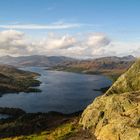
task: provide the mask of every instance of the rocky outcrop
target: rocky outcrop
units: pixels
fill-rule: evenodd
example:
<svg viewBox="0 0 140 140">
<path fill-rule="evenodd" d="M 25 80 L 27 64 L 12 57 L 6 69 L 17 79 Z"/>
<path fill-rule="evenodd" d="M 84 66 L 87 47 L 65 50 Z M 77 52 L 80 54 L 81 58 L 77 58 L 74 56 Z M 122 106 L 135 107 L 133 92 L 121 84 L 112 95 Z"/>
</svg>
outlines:
<svg viewBox="0 0 140 140">
<path fill-rule="evenodd" d="M 137 60 L 137 62 L 131 66 L 131 68 L 119 78 L 105 94 L 95 99 L 94 102 L 85 109 L 80 120 L 80 124 L 86 129 L 91 129 L 97 139 L 102 140 L 140 140 L 140 60 Z"/>
</svg>

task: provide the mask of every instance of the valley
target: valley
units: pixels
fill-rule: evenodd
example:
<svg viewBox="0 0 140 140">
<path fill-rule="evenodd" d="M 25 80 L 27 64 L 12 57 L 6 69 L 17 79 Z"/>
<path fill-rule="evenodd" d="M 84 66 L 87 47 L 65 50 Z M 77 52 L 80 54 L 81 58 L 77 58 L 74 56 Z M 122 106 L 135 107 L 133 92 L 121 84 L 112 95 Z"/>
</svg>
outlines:
<svg viewBox="0 0 140 140">
<path fill-rule="evenodd" d="M 136 59 L 134 56 L 130 55 L 122 57 L 111 56 L 107 57 L 103 57 L 95 59 L 77 59 L 68 57 L 60 56 L 49 56 L 37 55 L 34 55 L 30 56 L 24 56 L 16 57 L 8 56 L 4 56 L 0 58 L 0 64 L 5 64 L 12 65 L 16 67 L 46 67 L 47 70 L 54 70 L 72 72 L 90 74 L 94 74 L 107 75 L 115 81 L 119 75 L 120 76 L 123 73 L 134 63 Z"/>
<path fill-rule="evenodd" d="M 127 59 L 131 57 L 122 58 L 116 58 L 112 60 L 109 58 L 105 58 L 90 62 L 89 60 L 78 62 L 67 62 L 63 63 L 63 66 L 57 63 L 57 65 L 32 67 L 32 65 L 19 67 L 20 65 L 16 65 L 19 69 L 9 65 L 1 64 L 1 84 L 6 84 L 12 86 L 16 85 L 16 88 L 21 90 L 11 90 L 12 88 L 5 90 L 1 87 L 2 93 L 0 99 L 0 115 L 9 115 L 5 118 L 0 118 L 0 138 L 3 140 L 14 140 L 12 139 L 21 140 L 46 140 L 44 139 L 53 140 L 96 140 L 96 138 L 110 138 L 114 137 L 117 140 L 118 136 L 122 140 L 126 137 L 126 135 L 133 137 L 134 134 L 138 139 L 139 125 L 138 121 L 139 117 L 139 111 L 137 112 L 139 100 L 139 66 L 140 62 L 137 60 L 135 64 L 129 69 L 133 62 L 134 64 L 135 59 Z M 119 128 L 119 123 L 120 123 L 131 129 L 132 134 L 128 132 L 125 134 L 118 133 L 118 129 L 123 129 L 123 127 Z M 131 110 L 134 113 L 135 125 L 130 119 L 126 117 L 131 114 Z M 117 79 L 111 87 L 112 81 L 107 77 L 116 75 Z M 69 67 L 82 67 L 82 70 L 78 71 L 73 70 Z M 92 72 L 87 72 L 87 64 Z M 35 87 L 35 91 L 28 90 Z M 108 115 L 111 110 L 113 116 Z M 117 126 L 112 122 L 118 122 Z M 111 104 L 111 108 L 107 107 Z M 126 122 L 130 121 L 130 125 Z M 115 128 L 116 132 L 112 132 Z M 85 107 L 91 103 L 87 108 Z M 12 82 L 13 78 L 15 82 Z M 119 78 L 117 77 L 122 74 Z M 18 92 L 18 94 L 14 94 Z"/>
</svg>

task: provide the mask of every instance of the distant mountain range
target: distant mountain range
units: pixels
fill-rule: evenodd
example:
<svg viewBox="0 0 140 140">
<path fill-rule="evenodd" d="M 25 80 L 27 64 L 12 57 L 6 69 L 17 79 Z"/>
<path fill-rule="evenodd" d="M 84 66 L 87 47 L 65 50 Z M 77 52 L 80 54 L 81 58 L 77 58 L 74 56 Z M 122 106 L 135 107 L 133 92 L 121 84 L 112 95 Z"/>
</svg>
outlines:
<svg viewBox="0 0 140 140">
<path fill-rule="evenodd" d="M 42 55 L 34 55 L 30 56 L 21 56 L 17 57 L 7 56 L 0 57 L 0 64 L 6 64 L 16 66 L 43 66 L 43 67 L 47 66 L 49 67 L 62 65 L 75 64 L 79 64 L 83 63 L 81 64 L 88 63 L 96 63 L 94 62 L 101 63 L 118 62 L 123 61 L 129 62 L 130 61 L 134 61 L 135 59 L 135 57 L 131 56 L 131 55 L 123 57 L 118 57 L 114 56 L 98 58 L 99 59 L 93 59 L 81 60 L 68 57 L 62 56 L 47 56 L 49 57 Z"/>
<path fill-rule="evenodd" d="M 96 59 L 83 60 L 77 61 L 71 63 L 67 63 L 67 65 L 64 64 L 58 65 L 55 67 L 53 67 L 53 69 L 58 70 L 64 71 L 77 72 L 91 74 L 102 74 L 110 76 L 115 80 L 118 76 L 124 72 L 135 62 L 136 58 L 130 55 L 129 56 L 121 57 L 111 56 L 113 57 L 104 57 Z"/>
<path fill-rule="evenodd" d="M 103 57 L 95 59 L 93 60 L 98 61 L 117 61 L 115 62 L 120 61 L 134 61 L 136 58 L 134 56 L 130 55 L 126 56 L 120 57 L 115 56 Z"/>
<path fill-rule="evenodd" d="M 111 56 L 109 57 L 104 57 L 96 59 L 85 59 L 87 60 L 81 59 L 76 59 L 63 56 L 49 56 L 37 55 L 33 55 L 31 56 L 24 56 L 16 57 L 6 56 L 0 57 L 0 64 L 6 64 L 18 67 L 31 66 L 47 67 L 46 68 L 46 69 L 57 70 L 73 72 L 78 72 L 82 73 L 95 74 L 113 75 L 117 75 L 117 77 L 125 71 L 133 64 L 136 59 L 135 57 L 131 55 L 122 57 Z"/>
<path fill-rule="evenodd" d="M 16 66 L 34 66 L 49 67 L 54 66 L 65 63 L 70 62 L 76 61 L 75 59 L 62 56 L 51 56 L 49 57 L 41 55 L 33 55 L 31 56 L 22 56 L 18 57 L 6 56 L 0 57 L 0 64 L 6 64 Z"/>
</svg>

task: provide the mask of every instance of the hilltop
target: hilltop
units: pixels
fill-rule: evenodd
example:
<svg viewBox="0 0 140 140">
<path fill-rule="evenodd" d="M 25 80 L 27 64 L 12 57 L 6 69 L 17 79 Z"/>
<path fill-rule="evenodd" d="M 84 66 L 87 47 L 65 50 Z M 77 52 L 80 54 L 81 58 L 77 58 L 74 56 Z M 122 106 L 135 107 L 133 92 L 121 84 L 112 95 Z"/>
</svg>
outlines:
<svg viewBox="0 0 140 140">
<path fill-rule="evenodd" d="M 118 78 L 118 79 L 110 88 L 105 94 L 101 96 L 96 98 L 91 105 L 88 106 L 83 113 L 81 119 L 80 118 L 80 123 L 83 127 L 83 128 L 91 130 L 95 135 L 97 139 L 102 140 L 139 140 L 140 138 L 140 60 L 137 60 L 131 67 L 130 69 Z"/>
</svg>

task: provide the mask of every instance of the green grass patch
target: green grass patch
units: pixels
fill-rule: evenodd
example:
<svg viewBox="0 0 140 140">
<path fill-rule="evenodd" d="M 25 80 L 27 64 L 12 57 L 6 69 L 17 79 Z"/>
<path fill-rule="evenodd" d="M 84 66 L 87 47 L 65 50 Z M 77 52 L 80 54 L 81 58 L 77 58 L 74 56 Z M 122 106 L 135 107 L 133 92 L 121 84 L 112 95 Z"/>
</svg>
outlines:
<svg viewBox="0 0 140 140">
<path fill-rule="evenodd" d="M 35 134 L 28 136 L 22 136 L 10 138 L 5 138 L 1 140 L 65 140 L 73 134 L 77 132 L 78 128 L 75 124 L 76 123 L 71 123 L 73 122 L 69 123 L 68 123 L 61 125 L 55 129 L 54 130 L 41 132 L 40 134 Z"/>
</svg>

